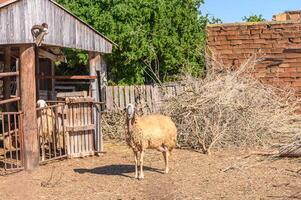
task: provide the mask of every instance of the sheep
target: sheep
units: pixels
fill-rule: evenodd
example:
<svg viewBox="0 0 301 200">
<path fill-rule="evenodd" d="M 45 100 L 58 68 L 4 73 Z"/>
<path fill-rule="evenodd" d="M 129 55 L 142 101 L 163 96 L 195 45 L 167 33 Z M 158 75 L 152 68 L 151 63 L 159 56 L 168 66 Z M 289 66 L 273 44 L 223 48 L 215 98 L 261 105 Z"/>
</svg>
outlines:
<svg viewBox="0 0 301 200">
<path fill-rule="evenodd" d="M 61 148 L 63 148 L 63 134 L 62 127 L 56 125 L 60 125 L 56 122 L 61 122 L 62 120 L 63 119 L 58 119 L 61 117 L 57 116 L 55 116 L 53 111 L 52 108 L 46 108 L 48 107 L 47 103 L 43 100 L 38 100 L 37 103 L 38 108 L 45 108 L 38 112 L 38 118 L 37 116 L 38 125 L 39 135 L 41 139 L 42 159 L 43 162 L 45 159 L 45 147 L 47 143 L 50 146 L 54 142 L 53 140 L 55 137 L 56 141 L 56 149 Z M 58 142 L 58 138 L 59 136 L 60 140 Z M 59 118 L 57 119 L 54 117 L 58 117 Z"/>
<path fill-rule="evenodd" d="M 177 137 L 177 129 L 171 118 L 160 114 L 155 114 L 139 117 L 135 115 L 135 109 L 134 105 L 130 104 L 126 108 L 126 120 L 127 128 L 126 141 L 129 147 L 133 150 L 135 158 L 135 178 L 144 179 L 143 165 L 143 161 L 144 153 L 146 149 L 155 149 L 163 153 L 165 164 L 165 173 L 167 174 L 169 171 L 169 156 L 172 150 L 176 147 Z M 140 160 L 139 158 L 140 166 L 140 171 L 138 177 L 138 156 L 140 152 Z"/>
</svg>

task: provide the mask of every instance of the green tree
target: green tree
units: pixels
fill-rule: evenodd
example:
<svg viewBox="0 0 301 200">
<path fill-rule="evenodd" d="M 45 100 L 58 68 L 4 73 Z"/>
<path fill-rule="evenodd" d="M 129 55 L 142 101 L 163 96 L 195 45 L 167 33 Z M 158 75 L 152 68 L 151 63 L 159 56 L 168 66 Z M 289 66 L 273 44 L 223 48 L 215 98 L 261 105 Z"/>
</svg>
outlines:
<svg viewBox="0 0 301 200">
<path fill-rule="evenodd" d="M 259 15 L 255 15 L 245 16 L 242 18 L 243 21 L 248 22 L 259 22 L 266 21 L 265 17 L 264 19 L 263 17 L 260 13 Z"/>
<path fill-rule="evenodd" d="M 119 47 L 114 47 L 112 55 L 106 56 L 109 66 L 109 78 L 114 82 L 131 84 L 136 83 L 141 84 L 155 80 L 165 81 L 174 80 L 182 73 L 189 73 L 196 76 L 202 73 L 204 62 L 203 52 L 205 40 L 205 28 L 207 21 L 207 17 L 200 15 L 198 9 L 204 0 L 108 0 L 59 0 L 57 1 L 70 10 L 75 14 L 117 43 Z"/>
<path fill-rule="evenodd" d="M 222 24 L 223 23 L 221 19 L 219 18 L 213 17 L 215 16 L 209 17 L 207 14 L 208 22 L 206 23 L 211 24 Z"/>
</svg>

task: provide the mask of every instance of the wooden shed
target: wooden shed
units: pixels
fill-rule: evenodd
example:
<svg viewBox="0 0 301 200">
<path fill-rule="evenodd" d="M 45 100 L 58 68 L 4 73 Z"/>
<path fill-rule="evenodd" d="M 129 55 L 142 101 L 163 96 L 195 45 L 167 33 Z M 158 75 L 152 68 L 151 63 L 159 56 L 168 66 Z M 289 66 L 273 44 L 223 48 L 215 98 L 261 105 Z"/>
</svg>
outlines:
<svg viewBox="0 0 301 200">
<path fill-rule="evenodd" d="M 0 114 L 1 123 L 0 142 L 2 141 L 2 155 L 0 146 L 0 165 L 9 166 L 13 168 L 24 168 L 30 170 L 36 168 L 41 161 L 41 142 L 39 130 L 38 119 L 43 119 L 43 112 L 45 116 L 49 111 L 41 109 L 36 109 L 39 96 L 40 87 L 45 87 L 49 90 L 54 90 L 53 85 L 40 86 L 41 80 L 48 79 L 52 83 L 57 79 L 90 80 L 90 92 L 74 99 L 66 96 L 68 102 L 58 101 L 45 109 L 51 109 L 52 129 L 48 128 L 49 135 L 47 139 L 48 146 L 43 156 L 50 159 L 57 159 L 67 155 L 61 153 L 69 148 L 65 143 L 70 142 L 78 153 L 82 151 L 102 152 L 102 141 L 99 122 L 99 115 L 96 115 L 97 105 L 101 103 L 100 96 L 106 81 L 106 66 L 103 60 L 103 54 L 111 53 L 113 42 L 53 0 L 0 0 L 0 85 L 3 90 L 0 102 L 2 110 Z M 56 76 L 54 70 L 54 61 L 66 62 L 65 58 L 61 52 L 61 48 L 72 48 L 86 51 L 89 55 L 89 68 L 90 74 L 86 76 Z M 63 131 L 71 135 L 72 132 L 79 132 L 71 142 L 66 139 L 62 148 L 58 149 L 58 142 L 52 142 L 58 140 L 60 136 L 53 136 L 54 132 L 61 127 L 65 119 L 80 121 L 76 128 L 73 122 L 69 121 L 68 128 L 63 127 Z M 17 163 L 9 164 L 1 162 L 1 155 L 4 160 L 15 159 Z M 57 118 L 58 115 L 63 116 L 59 125 Z M 93 146 L 86 147 L 92 140 Z M 41 74 L 42 69 L 49 74 Z M 5 147 L 8 142 L 10 147 Z M 61 112 L 65 109 L 69 111 Z"/>
</svg>

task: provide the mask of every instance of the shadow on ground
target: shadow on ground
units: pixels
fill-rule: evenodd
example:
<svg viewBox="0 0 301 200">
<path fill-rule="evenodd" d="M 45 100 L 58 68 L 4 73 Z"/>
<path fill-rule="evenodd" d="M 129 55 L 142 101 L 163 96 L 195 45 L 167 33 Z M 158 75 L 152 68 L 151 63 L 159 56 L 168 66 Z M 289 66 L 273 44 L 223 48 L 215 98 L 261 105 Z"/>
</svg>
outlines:
<svg viewBox="0 0 301 200">
<path fill-rule="evenodd" d="M 133 173 L 135 172 L 135 168 L 134 165 L 106 165 L 108 166 L 99 167 L 91 169 L 80 168 L 78 169 L 74 169 L 74 172 L 82 174 L 87 173 L 89 173 L 101 175 L 117 175 L 132 178 L 134 177 L 127 175 L 127 173 Z M 163 173 L 161 170 L 155 168 L 147 167 L 143 167 L 144 171 L 150 171 L 164 174 Z"/>
</svg>

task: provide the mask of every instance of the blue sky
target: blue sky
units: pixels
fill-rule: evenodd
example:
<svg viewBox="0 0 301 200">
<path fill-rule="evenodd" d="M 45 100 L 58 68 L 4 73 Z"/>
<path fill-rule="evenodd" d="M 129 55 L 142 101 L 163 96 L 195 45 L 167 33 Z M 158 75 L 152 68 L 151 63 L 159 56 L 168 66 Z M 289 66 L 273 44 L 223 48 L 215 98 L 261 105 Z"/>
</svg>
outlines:
<svg viewBox="0 0 301 200">
<path fill-rule="evenodd" d="M 238 22 L 242 21 L 242 17 L 247 16 L 254 14 L 262 14 L 266 20 L 271 20 L 273 15 L 284 11 L 291 10 L 301 10 L 301 0 L 205 0 L 205 4 L 201 6 L 200 10 L 201 10 L 202 14 L 208 14 L 212 16 L 220 18 L 224 23 L 233 22 Z"/>
</svg>

